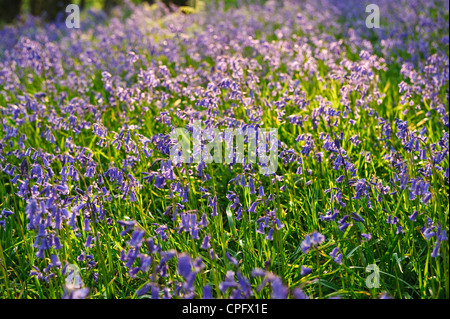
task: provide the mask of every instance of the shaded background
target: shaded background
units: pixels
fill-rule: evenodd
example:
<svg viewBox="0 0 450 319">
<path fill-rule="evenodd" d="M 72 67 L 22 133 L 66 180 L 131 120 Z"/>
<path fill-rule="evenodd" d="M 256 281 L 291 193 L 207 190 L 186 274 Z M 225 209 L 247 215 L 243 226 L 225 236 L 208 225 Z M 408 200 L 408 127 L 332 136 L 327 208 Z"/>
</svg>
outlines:
<svg viewBox="0 0 450 319">
<path fill-rule="evenodd" d="M 79 5 L 81 10 L 91 7 L 101 8 L 108 13 L 114 7 L 121 4 L 124 0 L 0 0 L 0 26 L 6 23 L 11 23 L 19 14 L 28 12 L 35 16 L 40 16 L 49 21 L 53 21 L 57 19 L 59 14 L 65 14 L 65 9 L 68 4 L 75 4 Z M 196 6 L 196 0 L 130 0 L 134 3 L 146 2 L 150 4 L 160 1 L 167 5 L 168 9 L 173 9 L 173 6 Z"/>
</svg>

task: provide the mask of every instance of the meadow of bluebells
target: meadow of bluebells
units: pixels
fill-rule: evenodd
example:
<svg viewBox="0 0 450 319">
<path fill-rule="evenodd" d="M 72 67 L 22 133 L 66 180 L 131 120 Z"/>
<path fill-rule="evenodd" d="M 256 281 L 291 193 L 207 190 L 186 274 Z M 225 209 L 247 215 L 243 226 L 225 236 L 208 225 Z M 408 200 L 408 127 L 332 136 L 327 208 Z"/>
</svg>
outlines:
<svg viewBox="0 0 450 319">
<path fill-rule="evenodd" d="M 127 2 L 109 16 L 94 10 L 82 13 L 80 29 L 67 29 L 64 22 L 47 23 L 28 15 L 0 29 L 0 298 L 449 298 L 448 230 L 449 136 L 449 10 L 447 1 L 379 0 L 380 29 L 366 28 L 365 1 L 288 1 L 230 5 L 206 3 L 204 9 L 190 14 L 170 13 L 161 5 L 137 5 Z M 261 174 L 257 165 L 240 158 L 231 163 L 172 163 L 169 149 L 177 142 L 169 137 L 172 129 L 181 127 L 192 133 L 193 121 L 201 121 L 203 128 L 234 128 L 243 135 L 249 129 L 276 128 L 278 133 L 278 168 L 275 174 Z M 379 287 L 368 288 L 366 266 L 374 264 L 380 269 Z"/>
</svg>

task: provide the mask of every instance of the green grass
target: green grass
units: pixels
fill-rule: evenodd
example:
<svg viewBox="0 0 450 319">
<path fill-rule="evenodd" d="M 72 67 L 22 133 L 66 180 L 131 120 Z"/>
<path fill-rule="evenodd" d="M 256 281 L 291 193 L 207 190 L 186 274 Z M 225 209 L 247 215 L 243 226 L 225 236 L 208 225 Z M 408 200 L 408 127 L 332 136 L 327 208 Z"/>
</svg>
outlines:
<svg viewBox="0 0 450 319">
<path fill-rule="evenodd" d="M 227 253 L 239 260 L 239 268 L 247 277 L 253 268 L 265 268 L 280 276 L 289 287 L 301 287 L 311 298 L 329 298 L 337 295 L 346 298 L 377 298 L 383 291 L 396 298 L 449 298 L 448 241 L 441 242 L 440 257 L 430 258 L 433 241 L 426 241 L 420 231 L 427 217 L 444 226 L 448 226 L 448 186 L 442 178 L 443 172 L 435 171 L 430 181 L 433 195 L 429 205 L 425 205 L 418 199 L 411 201 L 407 193 L 398 189 L 398 196 L 383 196 L 379 203 L 375 194 L 371 199 L 372 208 L 368 208 L 366 199 L 352 200 L 354 189 L 336 183 L 336 178 L 346 172 L 335 170 L 326 153 L 322 163 L 313 155 L 303 157 L 303 174 L 297 175 L 297 164 L 283 165 L 280 158 L 277 175 L 283 175 L 283 182 L 271 183 L 271 178 L 255 174 L 255 179 L 262 183 L 266 194 L 276 195 L 273 200 L 258 205 L 256 215 L 246 211 L 257 198 L 246 189 L 227 182 L 242 172 L 242 166 L 236 166 L 231 174 L 224 164 L 209 164 L 205 170 L 212 178 L 208 182 L 174 169 L 176 179 L 192 185 L 185 211 L 197 211 L 198 218 L 206 212 L 209 226 L 200 231 L 200 240 L 194 240 L 186 233 L 177 234 L 178 221 L 172 221 L 170 215 L 164 215 L 167 207 L 176 203 L 170 199 L 168 188 L 160 189 L 144 182 L 140 173 L 158 169 L 159 162 L 151 166 L 156 158 L 168 158 L 155 149 L 152 158 L 142 160 L 127 170 L 143 185 L 135 189 L 137 201 L 122 198 L 116 184 L 105 178 L 105 186 L 116 199 L 103 202 L 103 210 L 113 223 L 90 223 L 97 244 L 90 248 L 82 247 L 88 234 L 82 231 L 78 238 L 64 221 L 62 230 L 53 230 L 61 239 L 62 249 L 57 252 L 61 261 L 78 265 L 83 282 L 90 289 L 90 298 L 136 298 L 135 292 L 148 281 L 148 275 L 140 273 L 131 279 L 119 255 L 130 236 L 122 238 L 116 220 L 135 220 L 149 238 L 155 236 L 156 224 L 168 226 L 168 240 L 157 240 L 163 250 L 175 249 L 203 259 L 206 266 L 196 278 L 196 292 L 201 296 L 201 288 L 208 283 L 212 285 L 216 297 L 225 298 L 230 295 L 217 289 L 229 269 L 238 270 L 225 258 Z M 58 269 L 48 283 L 29 275 L 33 265 L 43 269 L 49 264 L 49 253 L 57 253 L 52 248 L 43 259 L 37 259 L 33 245 L 36 233 L 26 229 L 25 202 L 16 195 L 16 186 L 11 184 L 9 176 L 0 172 L 0 209 L 9 209 L 16 213 L 8 218 L 5 228 L 0 228 L 0 298 L 46 299 L 62 297 L 65 278 Z M 354 126 L 339 117 L 332 117 L 329 122 L 339 119 L 336 127 L 330 126 L 325 118 L 319 117 L 315 125 L 308 119 L 302 127 L 278 120 L 276 108 L 263 108 L 262 121 L 266 127 L 278 128 L 278 138 L 299 155 L 305 142 L 295 140 L 299 134 L 310 134 L 320 152 L 320 133 L 344 133 L 343 148 L 356 167 L 358 178 L 381 179 L 386 187 L 395 170 L 383 157 L 387 151 L 380 140 L 380 126 L 377 119 L 362 108 Z M 52 130 L 61 154 L 71 151 L 64 145 L 69 136 L 78 147 L 85 147 L 97 164 L 96 172 L 104 173 L 112 161 L 120 168 L 129 155 L 123 146 L 118 151 L 111 143 L 123 125 L 122 111 L 126 111 L 128 119 L 132 141 L 142 148 L 139 135 L 149 137 L 158 133 L 169 133 L 168 127 L 153 120 L 161 112 L 153 101 L 151 105 L 135 104 L 133 110 L 122 104 L 105 108 L 99 119 L 109 131 L 106 138 L 110 146 L 98 147 L 99 138 L 92 133 L 92 128 L 83 130 L 78 134 L 62 129 Z M 395 118 L 406 119 L 412 130 L 426 125 L 428 132 L 428 145 L 438 142 L 447 129 L 438 120 L 434 110 L 430 118 L 425 116 L 429 102 L 414 95 L 414 101 L 421 104 L 425 111 L 402 113 L 409 105 L 399 105 L 398 85 L 403 80 L 399 73 L 401 66 L 393 62 L 387 71 L 375 71 L 380 80 L 371 84 L 386 95 L 382 103 L 371 102 L 370 106 L 382 117 L 391 121 Z M 327 98 L 333 109 L 346 111 L 339 98 L 340 82 L 327 80 L 327 88 L 314 76 L 297 76 L 301 90 L 305 92 L 308 103 L 303 109 L 288 101 L 285 114 L 309 115 L 320 106 L 317 95 Z M 56 126 L 48 121 L 48 114 L 54 113 L 67 120 L 70 116 L 52 101 L 48 100 L 48 113 L 39 115 L 41 126 L 26 121 L 18 126 L 10 115 L 2 116 L 3 124 L 19 128 L 19 136 L 26 133 L 25 147 L 55 154 L 55 145 L 41 136 L 47 125 Z M 273 241 L 266 240 L 264 235 L 257 233 L 258 225 L 256 221 L 265 211 L 274 209 L 284 228 L 275 231 Z M 282 65 L 279 69 L 270 69 L 260 81 L 261 93 L 254 98 L 262 105 L 280 100 L 283 89 L 272 97 L 268 82 L 277 80 L 286 66 Z M 340 217 L 357 211 L 365 220 L 365 224 L 356 221 L 344 232 L 339 231 L 337 222 L 321 222 L 320 215 L 335 208 L 341 211 Z M 300 246 L 305 236 L 317 230 L 326 237 L 325 243 L 308 254 L 303 253 Z M 104 90 L 100 70 L 86 70 L 90 83 L 90 91 L 100 93 L 106 100 L 110 95 Z M 369 289 L 366 285 L 366 266 L 376 264 L 381 271 L 380 288 Z M 239 222 L 224 195 L 230 190 L 238 193 L 244 212 Z M 188 96 L 171 94 L 166 109 L 173 114 L 177 106 L 193 105 Z M 218 195 L 218 216 L 213 217 L 206 197 L 200 198 L 199 186 L 209 189 L 212 197 Z M 347 207 L 339 207 L 324 191 L 332 187 L 341 188 Z M 168 282 L 179 278 L 175 260 L 170 260 L 167 281 L 160 281 L 160 285 L 174 288 Z M 40 92 L 43 76 L 29 84 L 22 79 L 23 91 L 29 94 Z M 84 190 L 95 180 L 84 176 L 85 168 L 78 162 L 73 165 L 80 173 L 79 187 Z M 217 255 L 217 259 L 211 260 L 208 252 L 200 248 L 202 237 L 211 234 L 211 245 Z M 8 162 L 19 167 L 22 161 L 7 153 L 17 147 L 4 142 L 2 154 Z M 397 216 L 406 233 L 396 235 L 396 227 L 385 223 L 388 215 Z M 76 261 L 82 250 L 86 255 L 92 254 L 97 264 L 90 270 L 85 261 Z M 343 265 L 336 264 L 329 254 L 338 245 L 343 255 Z M 232 106 L 222 90 L 222 103 L 217 110 L 222 114 Z M 234 109 L 236 117 L 248 120 L 244 106 L 239 103 Z M 94 114 L 76 114 L 78 121 L 95 122 Z M 393 138 L 389 143 L 397 149 L 403 149 L 393 127 Z M 172 123 L 176 128 L 188 124 L 186 120 L 173 116 Z M 310 266 L 314 271 L 305 277 L 300 275 L 301 265 Z M 372 153 L 372 163 L 366 163 L 360 154 L 362 150 Z M 359 135 L 360 145 L 356 147 L 346 140 L 355 134 Z M 270 289 L 266 288 L 254 294 L 258 298 L 270 297 Z M 62 167 L 61 162 L 53 161 L 50 166 L 58 176 Z M 157 57 L 176 75 L 177 71 L 164 57 Z M 418 159 L 411 159 L 410 170 L 424 164 Z M 407 218 L 416 210 L 421 212 L 416 223 Z M 374 236 L 371 241 L 362 240 L 361 233 L 369 232 Z M 448 111 L 446 92 L 442 91 L 439 95 Z M 328 70 L 323 66 L 318 68 L 319 76 L 325 77 Z M 19 103 L 16 95 L 5 93 L 12 99 L 7 103 Z M 63 106 L 79 93 L 70 92 Z M 5 108 L 6 100 L 0 95 L 0 110 Z M 351 96 L 351 108 L 359 97 L 356 93 Z M 79 230 L 83 228 L 84 216 L 77 220 Z M 251 277 L 252 287 L 261 281 Z M 91 103 L 97 105 L 96 98 L 91 94 Z M 150 109 L 142 116 L 144 105 Z M 98 282 L 94 280 L 93 274 L 98 272 Z M 245 50 L 245 54 L 252 56 L 254 52 Z M 442 166 L 449 167 L 447 157 Z M 407 158 L 408 153 L 402 150 L 401 155 Z M 5 137 L 5 131 L 0 131 L 0 138 Z M 214 63 L 205 58 L 210 67 Z M 77 195 L 72 187 L 70 195 Z M 68 90 L 63 85 L 57 90 Z M 194 62 L 188 60 L 184 67 Z M 279 189 L 285 184 L 285 192 Z M 372 185 L 372 193 L 378 193 Z M 75 64 L 82 64 L 75 58 Z"/>
</svg>

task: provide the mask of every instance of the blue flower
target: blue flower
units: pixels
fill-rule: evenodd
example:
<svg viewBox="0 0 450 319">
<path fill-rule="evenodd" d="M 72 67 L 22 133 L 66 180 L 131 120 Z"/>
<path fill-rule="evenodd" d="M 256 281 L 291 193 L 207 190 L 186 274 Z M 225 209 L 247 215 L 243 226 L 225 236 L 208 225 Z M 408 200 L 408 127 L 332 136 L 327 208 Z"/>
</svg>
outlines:
<svg viewBox="0 0 450 319">
<path fill-rule="evenodd" d="M 231 263 L 236 266 L 238 266 L 238 261 L 227 252 L 226 251 L 226 256 L 227 258 L 230 262 Z"/>
<path fill-rule="evenodd" d="M 301 276 L 305 276 L 312 273 L 312 269 L 308 267 L 306 267 L 302 265 L 301 268 L 301 273 L 300 271 Z"/>
<path fill-rule="evenodd" d="M 349 216 L 347 215 L 345 215 L 342 219 L 338 221 L 339 226 L 339 230 L 342 232 L 344 232 L 350 225 L 350 224 L 346 222 Z"/>
<path fill-rule="evenodd" d="M 363 218 L 358 214 L 354 212 L 352 212 L 352 219 L 356 221 L 358 221 L 364 224 L 365 222 Z"/>
<path fill-rule="evenodd" d="M 368 241 L 370 241 L 372 239 L 372 235 L 369 233 L 363 233 L 360 235 Z"/>
<path fill-rule="evenodd" d="M 408 217 L 411 221 L 415 222 L 417 219 L 418 215 L 418 211 L 414 211 L 413 214 L 412 214 Z"/>
<path fill-rule="evenodd" d="M 271 294 L 272 299 L 285 299 L 288 297 L 289 289 L 285 286 L 283 284 L 281 280 L 277 276 L 272 282 L 272 296 Z"/>
<path fill-rule="evenodd" d="M 255 213 L 255 210 L 258 203 L 258 200 L 257 200 L 251 204 L 249 210 L 248 208 L 248 212 L 253 213 Z"/>
<path fill-rule="evenodd" d="M 203 288 L 202 299 L 213 299 L 212 294 L 212 287 L 208 284 L 206 284 Z"/>
<path fill-rule="evenodd" d="M 310 299 L 303 291 L 303 290 L 299 288 L 294 288 L 292 292 L 295 299 Z"/>
<path fill-rule="evenodd" d="M 250 194 L 256 194 L 255 188 L 252 177 L 249 177 L 249 184 L 250 190 Z"/>
<path fill-rule="evenodd" d="M 129 240 L 129 245 L 135 247 L 139 247 L 141 244 L 143 237 L 145 233 L 144 231 L 138 228 L 136 228 L 132 235 L 130 242 Z"/>
<path fill-rule="evenodd" d="M 266 237 L 264 237 L 268 240 L 272 241 L 273 239 L 273 235 L 274 229 L 272 228 L 270 228 L 268 233 Z"/>
<path fill-rule="evenodd" d="M 301 248 L 304 254 L 308 253 L 311 248 L 312 244 L 311 245 L 311 240 L 310 235 L 307 235 L 301 244 Z"/>
<path fill-rule="evenodd" d="M 316 247 L 321 244 L 325 241 L 325 237 L 321 234 L 315 231 L 310 235 L 307 235 L 301 244 L 301 248 L 302 250 L 305 254 L 309 252 L 309 251 L 312 247 Z"/>
</svg>

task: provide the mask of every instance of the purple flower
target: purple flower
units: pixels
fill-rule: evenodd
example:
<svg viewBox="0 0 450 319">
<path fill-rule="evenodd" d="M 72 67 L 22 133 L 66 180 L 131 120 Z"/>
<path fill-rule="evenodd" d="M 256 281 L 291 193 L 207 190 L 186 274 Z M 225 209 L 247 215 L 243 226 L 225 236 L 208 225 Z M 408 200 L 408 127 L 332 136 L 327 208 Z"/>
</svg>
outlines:
<svg viewBox="0 0 450 319">
<path fill-rule="evenodd" d="M 136 228 L 132 235 L 130 242 L 129 240 L 129 245 L 135 247 L 139 247 L 141 244 L 143 237 L 145 233 L 144 231 L 138 228 Z"/>
<path fill-rule="evenodd" d="M 335 220 L 339 213 L 339 211 L 335 209 L 332 215 L 331 211 L 326 212 L 326 214 L 325 215 L 321 215 L 319 216 L 322 221 L 326 221 Z"/>
<path fill-rule="evenodd" d="M 344 232 L 350 225 L 351 224 L 347 223 L 347 218 L 348 220 L 349 215 L 345 215 L 342 219 L 338 221 L 339 226 L 339 230 L 342 232 Z"/>
<path fill-rule="evenodd" d="M 247 186 L 245 180 L 245 178 L 244 173 L 241 177 L 240 184 L 242 187 L 246 187 Z"/>
<path fill-rule="evenodd" d="M 143 295 L 147 294 L 150 288 L 150 285 L 149 284 L 145 284 L 143 287 L 136 291 L 136 296 L 139 297 L 143 296 Z"/>
<path fill-rule="evenodd" d="M 226 251 L 226 256 L 230 263 L 236 266 L 238 266 L 238 261 L 227 252 Z"/>
<path fill-rule="evenodd" d="M 234 278 L 235 273 L 232 271 L 230 270 L 226 272 L 225 280 L 220 283 L 219 286 L 220 291 L 225 292 L 227 289 L 237 287 L 238 285 Z"/>
<path fill-rule="evenodd" d="M 209 235 L 205 235 L 205 236 L 202 242 L 201 247 L 201 248 L 206 250 L 210 248 L 210 242 L 209 244 L 210 239 Z"/>
<path fill-rule="evenodd" d="M 87 288 L 82 288 L 78 289 L 65 289 L 63 294 L 62 299 L 85 299 L 87 296 L 88 298 L 89 290 L 88 288 Z"/>
<path fill-rule="evenodd" d="M 431 257 L 435 258 L 439 256 L 440 256 L 439 251 L 440 245 L 440 241 L 437 240 L 435 243 L 433 250 L 432 249 Z"/>
<path fill-rule="evenodd" d="M 208 284 L 204 286 L 202 291 L 203 291 L 202 295 L 202 299 L 213 299 L 212 294 L 212 287 Z"/>
<path fill-rule="evenodd" d="M 212 200 L 211 201 L 211 197 L 208 197 L 208 206 L 211 207 L 212 207 L 212 214 L 210 215 L 215 216 L 219 215 L 217 213 L 217 198 L 216 194 Z"/>
<path fill-rule="evenodd" d="M 358 221 L 364 224 L 365 222 L 363 218 L 358 214 L 354 212 L 352 212 L 352 219 L 356 221 Z"/>
<path fill-rule="evenodd" d="M 255 210 L 258 203 L 258 200 L 257 200 L 251 204 L 249 210 L 248 208 L 248 212 L 255 213 Z"/>
<path fill-rule="evenodd" d="M 250 194 L 256 194 L 255 188 L 252 177 L 249 177 L 249 184 L 250 190 Z"/>
<path fill-rule="evenodd" d="M 301 273 L 300 271 L 301 276 L 305 276 L 312 273 L 312 269 L 308 267 L 306 267 L 302 265 L 301 268 Z"/>
<path fill-rule="evenodd" d="M 330 254 L 330 258 L 331 256 L 337 264 L 342 264 L 342 257 L 343 257 L 341 253 L 338 254 L 339 250 L 339 248 L 337 247 L 335 247 Z"/>
<path fill-rule="evenodd" d="M 303 290 L 299 288 L 294 288 L 292 292 L 295 299 L 310 299 L 303 291 Z"/>
<path fill-rule="evenodd" d="M 340 252 L 334 259 L 334 261 L 338 264 L 342 264 L 342 260 L 343 256 Z"/>
<path fill-rule="evenodd" d="M 271 294 L 272 299 L 286 299 L 288 295 L 289 291 L 289 289 L 285 286 L 283 284 L 281 280 L 277 276 L 272 282 L 272 296 Z"/>
<path fill-rule="evenodd" d="M 92 242 L 92 235 L 89 235 L 86 240 L 85 244 L 83 245 L 86 247 L 90 247 Z"/>
<path fill-rule="evenodd" d="M 418 215 L 418 211 L 414 211 L 413 214 L 412 213 L 409 217 L 409 219 L 414 222 L 417 220 Z"/>
<path fill-rule="evenodd" d="M 270 228 L 266 237 L 264 237 L 268 240 L 272 241 L 273 239 L 273 235 L 274 229 L 272 228 Z"/>
<path fill-rule="evenodd" d="M 186 254 L 182 254 L 178 256 L 178 273 L 185 278 L 185 279 L 190 277 L 192 273 L 192 271 L 191 258 Z"/>
<path fill-rule="evenodd" d="M 157 175 L 156 174 L 155 181 L 154 185 L 155 187 L 160 189 L 164 187 L 165 183 L 165 178 L 163 176 Z"/>
<path fill-rule="evenodd" d="M 307 254 L 312 247 L 316 247 L 321 244 L 325 241 L 325 237 L 321 234 L 315 231 L 310 235 L 307 235 L 301 244 L 301 246 L 303 253 Z"/>
<path fill-rule="evenodd" d="M 325 241 L 325 237 L 321 234 L 315 231 L 312 234 L 311 239 L 311 243 L 313 246 L 317 246 L 321 244 Z"/>
<path fill-rule="evenodd" d="M 311 240 L 310 235 L 307 235 L 304 240 L 303 240 L 301 244 L 301 248 L 304 254 L 308 253 L 311 248 L 312 244 L 311 245 Z"/>
<path fill-rule="evenodd" d="M 262 185 L 260 185 L 259 190 L 259 197 L 264 197 L 264 189 Z"/>
</svg>

